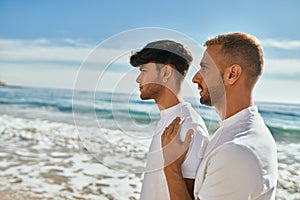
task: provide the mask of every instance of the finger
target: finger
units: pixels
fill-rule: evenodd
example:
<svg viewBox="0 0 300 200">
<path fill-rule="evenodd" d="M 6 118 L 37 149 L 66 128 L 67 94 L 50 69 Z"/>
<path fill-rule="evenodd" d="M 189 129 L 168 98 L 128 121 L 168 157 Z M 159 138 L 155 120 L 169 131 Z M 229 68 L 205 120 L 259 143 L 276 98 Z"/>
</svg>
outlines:
<svg viewBox="0 0 300 200">
<path fill-rule="evenodd" d="M 177 138 L 181 138 L 180 137 L 179 131 L 184 120 L 184 118 L 180 118 L 180 122 L 179 120 L 177 124 L 176 123 L 172 131 L 171 133 L 170 131 L 170 135 L 169 135 L 172 139 L 177 136 Z"/>
<path fill-rule="evenodd" d="M 183 143 L 184 143 L 184 146 L 189 146 L 193 137 L 194 137 L 194 130 L 193 129 L 189 129 L 185 137 L 185 139 Z"/>
<path fill-rule="evenodd" d="M 181 118 L 177 116 L 171 123 L 169 126 L 173 126 L 173 127 L 181 121 Z"/>
<path fill-rule="evenodd" d="M 175 126 L 176 126 L 176 123 L 177 125 L 180 121 L 180 118 L 178 117 L 176 117 L 169 125 L 167 128 L 168 128 L 168 133 L 167 131 L 166 136 L 170 136 L 170 133 L 171 135 L 173 131 Z"/>
<path fill-rule="evenodd" d="M 185 158 L 188 152 L 190 145 L 192 139 L 194 135 L 194 131 L 193 129 L 189 129 L 187 133 L 186 132 L 186 136 L 184 142 L 182 144 L 182 156 Z"/>
<path fill-rule="evenodd" d="M 173 127 L 180 122 L 181 118 L 177 116 L 171 123 L 169 126 L 172 127 L 173 125 Z"/>
<path fill-rule="evenodd" d="M 167 137 L 170 129 L 169 125 L 168 127 L 166 127 L 161 137 L 163 138 Z"/>
<path fill-rule="evenodd" d="M 179 122 L 181 118 L 178 116 L 171 122 L 175 124 Z"/>
</svg>

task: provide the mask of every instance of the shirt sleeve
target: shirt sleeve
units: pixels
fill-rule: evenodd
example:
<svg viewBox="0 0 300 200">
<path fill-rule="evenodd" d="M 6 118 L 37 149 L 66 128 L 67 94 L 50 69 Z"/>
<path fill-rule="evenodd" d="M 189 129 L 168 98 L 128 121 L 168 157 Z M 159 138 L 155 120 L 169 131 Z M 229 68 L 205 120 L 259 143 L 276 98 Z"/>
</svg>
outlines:
<svg viewBox="0 0 300 200">
<path fill-rule="evenodd" d="M 258 160 L 252 151 L 248 148 L 244 146 L 236 144 L 226 144 L 217 149 L 210 156 L 205 169 L 206 171 L 204 181 L 197 196 L 202 200 L 222 200 L 228 199 L 232 200 L 251 199 L 255 197 L 259 194 L 262 189 L 262 182 L 260 169 Z"/>
<path fill-rule="evenodd" d="M 205 149 L 208 142 L 207 132 L 206 129 L 205 129 L 198 125 L 187 125 L 183 126 L 180 133 L 181 135 L 181 140 L 183 141 L 185 137 L 187 131 L 192 128 L 194 131 L 194 136 L 191 142 L 188 152 L 184 161 L 181 168 L 182 168 L 182 174 L 184 178 L 193 179 L 195 179 L 197 170 L 203 158 Z"/>
</svg>

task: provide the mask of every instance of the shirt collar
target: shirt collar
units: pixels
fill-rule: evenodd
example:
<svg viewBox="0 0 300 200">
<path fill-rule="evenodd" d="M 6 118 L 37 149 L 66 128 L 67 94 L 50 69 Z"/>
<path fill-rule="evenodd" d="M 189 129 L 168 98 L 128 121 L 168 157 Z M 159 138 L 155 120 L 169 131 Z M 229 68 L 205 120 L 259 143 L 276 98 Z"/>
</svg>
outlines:
<svg viewBox="0 0 300 200">
<path fill-rule="evenodd" d="M 168 116 L 174 116 L 174 118 L 179 114 L 177 113 L 182 113 L 184 111 L 183 106 L 187 104 L 186 102 L 181 102 L 177 104 L 176 105 L 166 109 L 160 111 L 160 113 L 161 119 L 166 118 Z M 176 116 L 174 115 L 175 113 L 176 115 Z"/>
<path fill-rule="evenodd" d="M 254 106 L 251 106 L 242 110 L 234 115 L 224 120 L 219 122 L 220 124 L 220 126 L 228 126 L 237 122 L 246 118 L 248 118 L 251 113 L 257 113 L 258 111 L 258 110 L 257 106 L 253 105 Z"/>
</svg>

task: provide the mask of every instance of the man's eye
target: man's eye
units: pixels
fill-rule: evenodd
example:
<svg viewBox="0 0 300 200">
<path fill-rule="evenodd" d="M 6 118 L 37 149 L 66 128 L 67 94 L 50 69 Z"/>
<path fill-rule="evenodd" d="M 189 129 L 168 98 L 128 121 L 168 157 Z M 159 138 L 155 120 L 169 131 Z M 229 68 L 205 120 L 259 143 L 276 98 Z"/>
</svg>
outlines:
<svg viewBox="0 0 300 200">
<path fill-rule="evenodd" d="M 201 66 L 201 70 L 205 71 L 207 68 L 207 66 Z"/>
</svg>

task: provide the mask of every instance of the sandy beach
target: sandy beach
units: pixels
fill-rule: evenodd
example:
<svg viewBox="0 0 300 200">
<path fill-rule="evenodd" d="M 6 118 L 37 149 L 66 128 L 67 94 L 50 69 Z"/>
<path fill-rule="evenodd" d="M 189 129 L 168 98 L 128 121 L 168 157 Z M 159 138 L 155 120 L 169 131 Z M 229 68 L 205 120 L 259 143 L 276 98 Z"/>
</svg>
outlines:
<svg viewBox="0 0 300 200">
<path fill-rule="evenodd" d="M 68 124 L 52 122 L 36 119 L 25 119 L 4 115 L 0 117 L 0 141 L 0 168 L 1 172 L 0 181 L 0 199 L 79 199 L 114 199 L 119 200 L 128 199 L 132 200 L 139 199 L 139 194 L 141 187 L 142 179 L 140 173 L 125 172 L 114 168 L 110 168 L 102 164 L 83 148 L 81 142 L 76 134 L 76 130 L 74 126 Z M 277 188 L 276 199 L 300 199 L 300 188 L 299 184 L 300 180 L 300 145 L 297 143 L 292 144 L 278 143 L 279 169 L 278 190 Z"/>
</svg>

